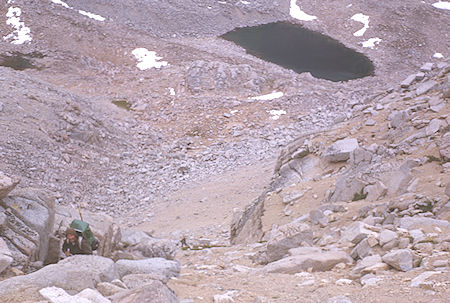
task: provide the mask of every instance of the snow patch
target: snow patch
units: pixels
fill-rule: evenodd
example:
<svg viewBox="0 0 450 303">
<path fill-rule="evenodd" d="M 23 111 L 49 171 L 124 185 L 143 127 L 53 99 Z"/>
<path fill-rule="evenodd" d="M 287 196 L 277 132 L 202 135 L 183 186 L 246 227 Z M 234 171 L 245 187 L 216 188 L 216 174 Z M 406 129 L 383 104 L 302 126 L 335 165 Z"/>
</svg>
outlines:
<svg viewBox="0 0 450 303">
<path fill-rule="evenodd" d="M 5 40 L 12 40 L 11 43 L 14 44 L 22 44 L 26 42 L 31 42 L 32 38 L 30 33 L 32 32 L 29 27 L 25 26 L 24 22 L 20 22 L 20 17 L 22 13 L 21 9 L 18 7 L 9 7 L 8 11 L 6 15 L 7 19 L 6 24 L 12 26 L 15 30 L 10 34 L 2 38 Z"/>
<path fill-rule="evenodd" d="M 435 58 L 441 59 L 444 58 L 443 54 L 441 53 L 436 53 L 432 56 Z"/>
<path fill-rule="evenodd" d="M 170 87 L 169 86 L 169 91 L 171 96 L 174 96 L 175 95 L 175 91 L 174 88 Z"/>
<path fill-rule="evenodd" d="M 285 115 L 286 113 L 286 111 L 282 110 L 271 110 L 267 112 L 272 116 L 270 118 L 273 120 L 277 120 L 282 116 L 280 115 Z"/>
<path fill-rule="evenodd" d="M 283 92 L 272 92 L 272 93 L 264 95 L 253 97 L 252 97 L 249 99 L 255 100 L 259 100 L 263 101 L 276 99 L 282 97 L 284 95 Z"/>
<path fill-rule="evenodd" d="M 64 2 L 60 0 L 51 0 L 51 2 L 54 2 L 52 3 L 57 4 L 69 9 L 72 9 L 72 7 L 71 7 L 67 4 Z"/>
<path fill-rule="evenodd" d="M 132 51 L 132 53 L 139 62 L 136 66 L 141 70 L 146 70 L 154 67 L 158 69 L 168 64 L 168 62 L 164 61 L 157 62 L 161 59 L 163 58 L 161 57 L 156 56 L 156 52 L 147 50 L 148 49 L 142 48 L 137 48 Z"/>
<path fill-rule="evenodd" d="M 100 21 L 105 21 L 105 18 L 99 15 L 98 15 L 88 12 L 81 10 L 78 11 L 78 12 L 83 15 L 95 20 Z"/>
<path fill-rule="evenodd" d="M 315 16 L 309 15 L 302 11 L 298 5 L 296 4 L 296 0 L 290 0 L 290 13 L 291 17 L 295 18 L 302 21 L 311 21 L 317 19 L 317 17 Z"/>
<path fill-rule="evenodd" d="M 372 49 L 382 41 L 380 38 L 371 38 L 366 41 L 362 42 L 362 46 L 366 48 L 367 48 L 367 47 Z"/>
<path fill-rule="evenodd" d="M 355 36 L 363 36 L 366 31 L 369 27 L 369 16 L 365 15 L 361 13 L 357 13 L 351 17 L 351 21 L 352 20 L 363 23 L 364 27 L 353 34 Z"/>
<path fill-rule="evenodd" d="M 433 5 L 433 7 L 440 9 L 450 10 L 450 2 L 444 1 L 441 1 L 437 2 L 431 5 Z"/>
<path fill-rule="evenodd" d="M 78 13 L 82 15 L 86 16 L 92 19 L 99 21 L 105 21 L 105 18 L 99 15 L 82 10 L 78 10 Z M 69 6 L 68 4 L 60 0 L 50 0 L 52 3 L 60 5 L 68 9 L 72 9 L 73 10 L 74 8 Z"/>
</svg>

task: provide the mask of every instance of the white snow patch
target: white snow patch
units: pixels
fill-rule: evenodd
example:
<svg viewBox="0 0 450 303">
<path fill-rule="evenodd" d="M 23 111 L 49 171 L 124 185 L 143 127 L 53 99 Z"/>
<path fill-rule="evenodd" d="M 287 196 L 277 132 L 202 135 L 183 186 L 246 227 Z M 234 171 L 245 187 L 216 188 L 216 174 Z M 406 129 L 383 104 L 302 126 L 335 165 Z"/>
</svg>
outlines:
<svg viewBox="0 0 450 303">
<path fill-rule="evenodd" d="M 245 5 L 251 4 L 250 3 L 250 2 L 242 0 L 240 2 Z"/>
<path fill-rule="evenodd" d="M 78 12 L 83 15 L 95 20 L 100 21 L 105 21 L 105 18 L 99 15 L 98 15 L 88 12 L 81 10 L 78 11 Z"/>
<path fill-rule="evenodd" d="M 147 50 L 148 49 L 142 48 L 137 48 L 132 51 L 132 53 L 139 62 L 136 66 L 141 70 L 146 70 L 154 67 L 155 68 L 162 68 L 160 67 L 165 66 L 169 63 L 165 61 L 156 62 L 161 59 L 163 58 L 161 57 L 156 56 L 156 52 Z"/>
<path fill-rule="evenodd" d="M 436 53 L 432 56 L 435 58 L 441 59 L 444 58 L 443 54 L 441 53 Z"/>
<path fill-rule="evenodd" d="M 60 0 L 51 0 L 53 3 L 61 5 L 66 8 L 71 9 L 73 8 L 71 7 L 67 4 L 64 2 Z"/>
<path fill-rule="evenodd" d="M 365 15 L 361 13 L 357 13 L 351 17 L 351 21 L 352 20 L 363 23 L 364 27 L 353 34 L 355 36 L 363 36 L 366 31 L 369 27 L 369 16 Z"/>
<path fill-rule="evenodd" d="M 299 6 L 296 4 L 296 0 L 290 0 L 290 14 L 292 17 L 302 21 L 311 21 L 317 19 L 317 17 L 315 16 L 309 15 L 301 10 Z"/>
<path fill-rule="evenodd" d="M 270 113 L 272 121 L 273 120 L 277 120 L 282 116 L 280 115 L 285 115 L 286 113 L 286 111 L 282 110 L 271 110 L 267 112 Z"/>
<path fill-rule="evenodd" d="M 440 1 L 438 2 L 437 2 L 433 4 L 432 4 L 435 8 L 442 9 L 450 10 L 450 2 L 444 1 Z"/>
<path fill-rule="evenodd" d="M 20 17 L 22 13 L 21 9 L 18 7 L 9 7 L 8 11 L 6 15 L 7 19 L 6 24 L 12 26 L 15 30 L 10 34 L 2 38 L 5 40 L 12 40 L 11 43 L 14 44 L 22 44 L 26 42 L 31 42 L 32 38 L 30 33 L 32 32 L 29 27 L 25 26 L 24 22 L 20 22 Z"/>
<path fill-rule="evenodd" d="M 175 95 L 175 91 L 174 88 L 170 87 L 169 88 L 170 95 L 174 96 Z"/>
<path fill-rule="evenodd" d="M 256 100 L 262 100 L 260 101 L 271 100 L 276 99 L 281 97 L 285 94 L 282 92 L 272 92 L 272 93 L 264 95 L 253 97 L 252 97 L 249 99 Z"/>
<path fill-rule="evenodd" d="M 367 47 L 372 49 L 382 41 L 380 38 L 371 38 L 366 41 L 362 42 L 362 46 L 366 48 L 367 48 Z"/>
</svg>

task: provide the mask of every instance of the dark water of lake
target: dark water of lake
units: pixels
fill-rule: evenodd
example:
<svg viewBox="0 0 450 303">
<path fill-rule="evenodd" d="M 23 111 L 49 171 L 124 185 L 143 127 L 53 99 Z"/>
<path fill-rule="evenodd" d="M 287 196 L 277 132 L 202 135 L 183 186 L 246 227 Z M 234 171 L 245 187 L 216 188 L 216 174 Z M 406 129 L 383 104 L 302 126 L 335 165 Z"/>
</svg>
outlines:
<svg viewBox="0 0 450 303">
<path fill-rule="evenodd" d="M 333 81 L 343 81 L 365 77 L 373 74 L 374 70 L 373 64 L 367 57 L 360 53 L 345 46 L 341 43 L 329 37 L 287 22 L 277 22 L 251 27 L 238 28 L 221 36 L 222 38 L 235 43 L 245 48 L 248 53 L 262 59 L 292 70 L 298 73 L 309 72 L 315 77 Z"/>
</svg>

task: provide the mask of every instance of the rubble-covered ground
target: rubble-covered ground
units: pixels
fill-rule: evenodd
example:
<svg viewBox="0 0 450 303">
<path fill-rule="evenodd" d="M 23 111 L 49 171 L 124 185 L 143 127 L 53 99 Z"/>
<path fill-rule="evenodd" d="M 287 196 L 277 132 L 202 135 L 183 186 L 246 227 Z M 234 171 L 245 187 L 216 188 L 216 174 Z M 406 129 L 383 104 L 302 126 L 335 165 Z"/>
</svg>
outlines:
<svg viewBox="0 0 450 303">
<path fill-rule="evenodd" d="M 426 301 L 445 302 L 448 297 L 448 181 L 448 33 L 448 10 L 433 6 L 433 1 L 391 1 L 384 3 L 369 1 L 301 1 L 193 1 L 32 1 L 10 0 L 0 5 L 0 158 L 0 171 L 7 175 L 21 177 L 17 189 L 34 187 L 46 190 L 56 198 L 56 206 L 80 206 L 87 211 L 109 213 L 121 227 L 130 227 L 178 241 L 185 236 L 191 249 L 180 250 L 175 258 L 181 262 L 181 274 L 167 283 L 184 302 L 352 302 Z M 332 82 L 298 74 L 246 54 L 242 48 L 217 37 L 236 27 L 260 24 L 286 19 L 327 35 L 368 56 L 376 66 L 374 76 L 345 82 Z M 156 52 L 162 67 L 140 70 L 133 51 L 141 47 Z M 336 251 L 339 261 L 305 261 L 304 255 L 321 255 Z M 21 44 L 14 37 L 15 23 L 21 29 L 29 27 L 31 40 Z M 311 21 L 297 20 L 291 9 L 298 4 L 302 10 L 318 18 Z M 343 145 L 351 150 L 344 156 L 334 154 L 333 143 L 343 139 L 354 140 Z M 361 13 L 370 18 L 363 36 L 354 35 L 365 25 L 351 17 Z M 283 92 L 282 97 L 268 100 L 251 99 L 274 92 Z M 312 246 L 321 251 L 288 252 L 288 248 Z M 292 270 L 285 255 L 290 255 L 301 266 Z M 371 48 L 363 43 L 375 38 L 380 42 Z M 349 238 L 350 225 L 357 229 L 355 238 Z M 407 259 L 399 266 L 396 252 Z M 277 118 L 271 110 L 285 111 Z M 426 271 L 423 281 L 415 279 Z"/>
</svg>

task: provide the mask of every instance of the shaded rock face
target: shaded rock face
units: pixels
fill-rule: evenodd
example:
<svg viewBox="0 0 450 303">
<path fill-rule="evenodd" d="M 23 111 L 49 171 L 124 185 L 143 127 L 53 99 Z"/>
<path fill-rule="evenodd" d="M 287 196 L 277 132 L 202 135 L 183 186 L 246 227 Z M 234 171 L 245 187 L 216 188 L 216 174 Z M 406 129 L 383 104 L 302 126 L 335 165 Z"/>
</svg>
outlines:
<svg viewBox="0 0 450 303">
<path fill-rule="evenodd" d="M 16 261 L 29 259 L 31 261 L 43 261 L 46 259 L 50 234 L 52 234 L 55 215 L 54 203 L 54 199 L 48 192 L 35 189 L 25 189 L 21 190 L 16 190 L 14 194 L 0 200 L 0 209 L 6 214 L 6 222 L 4 230 L 4 236 L 11 244 L 14 249 L 13 254 Z"/>
</svg>

